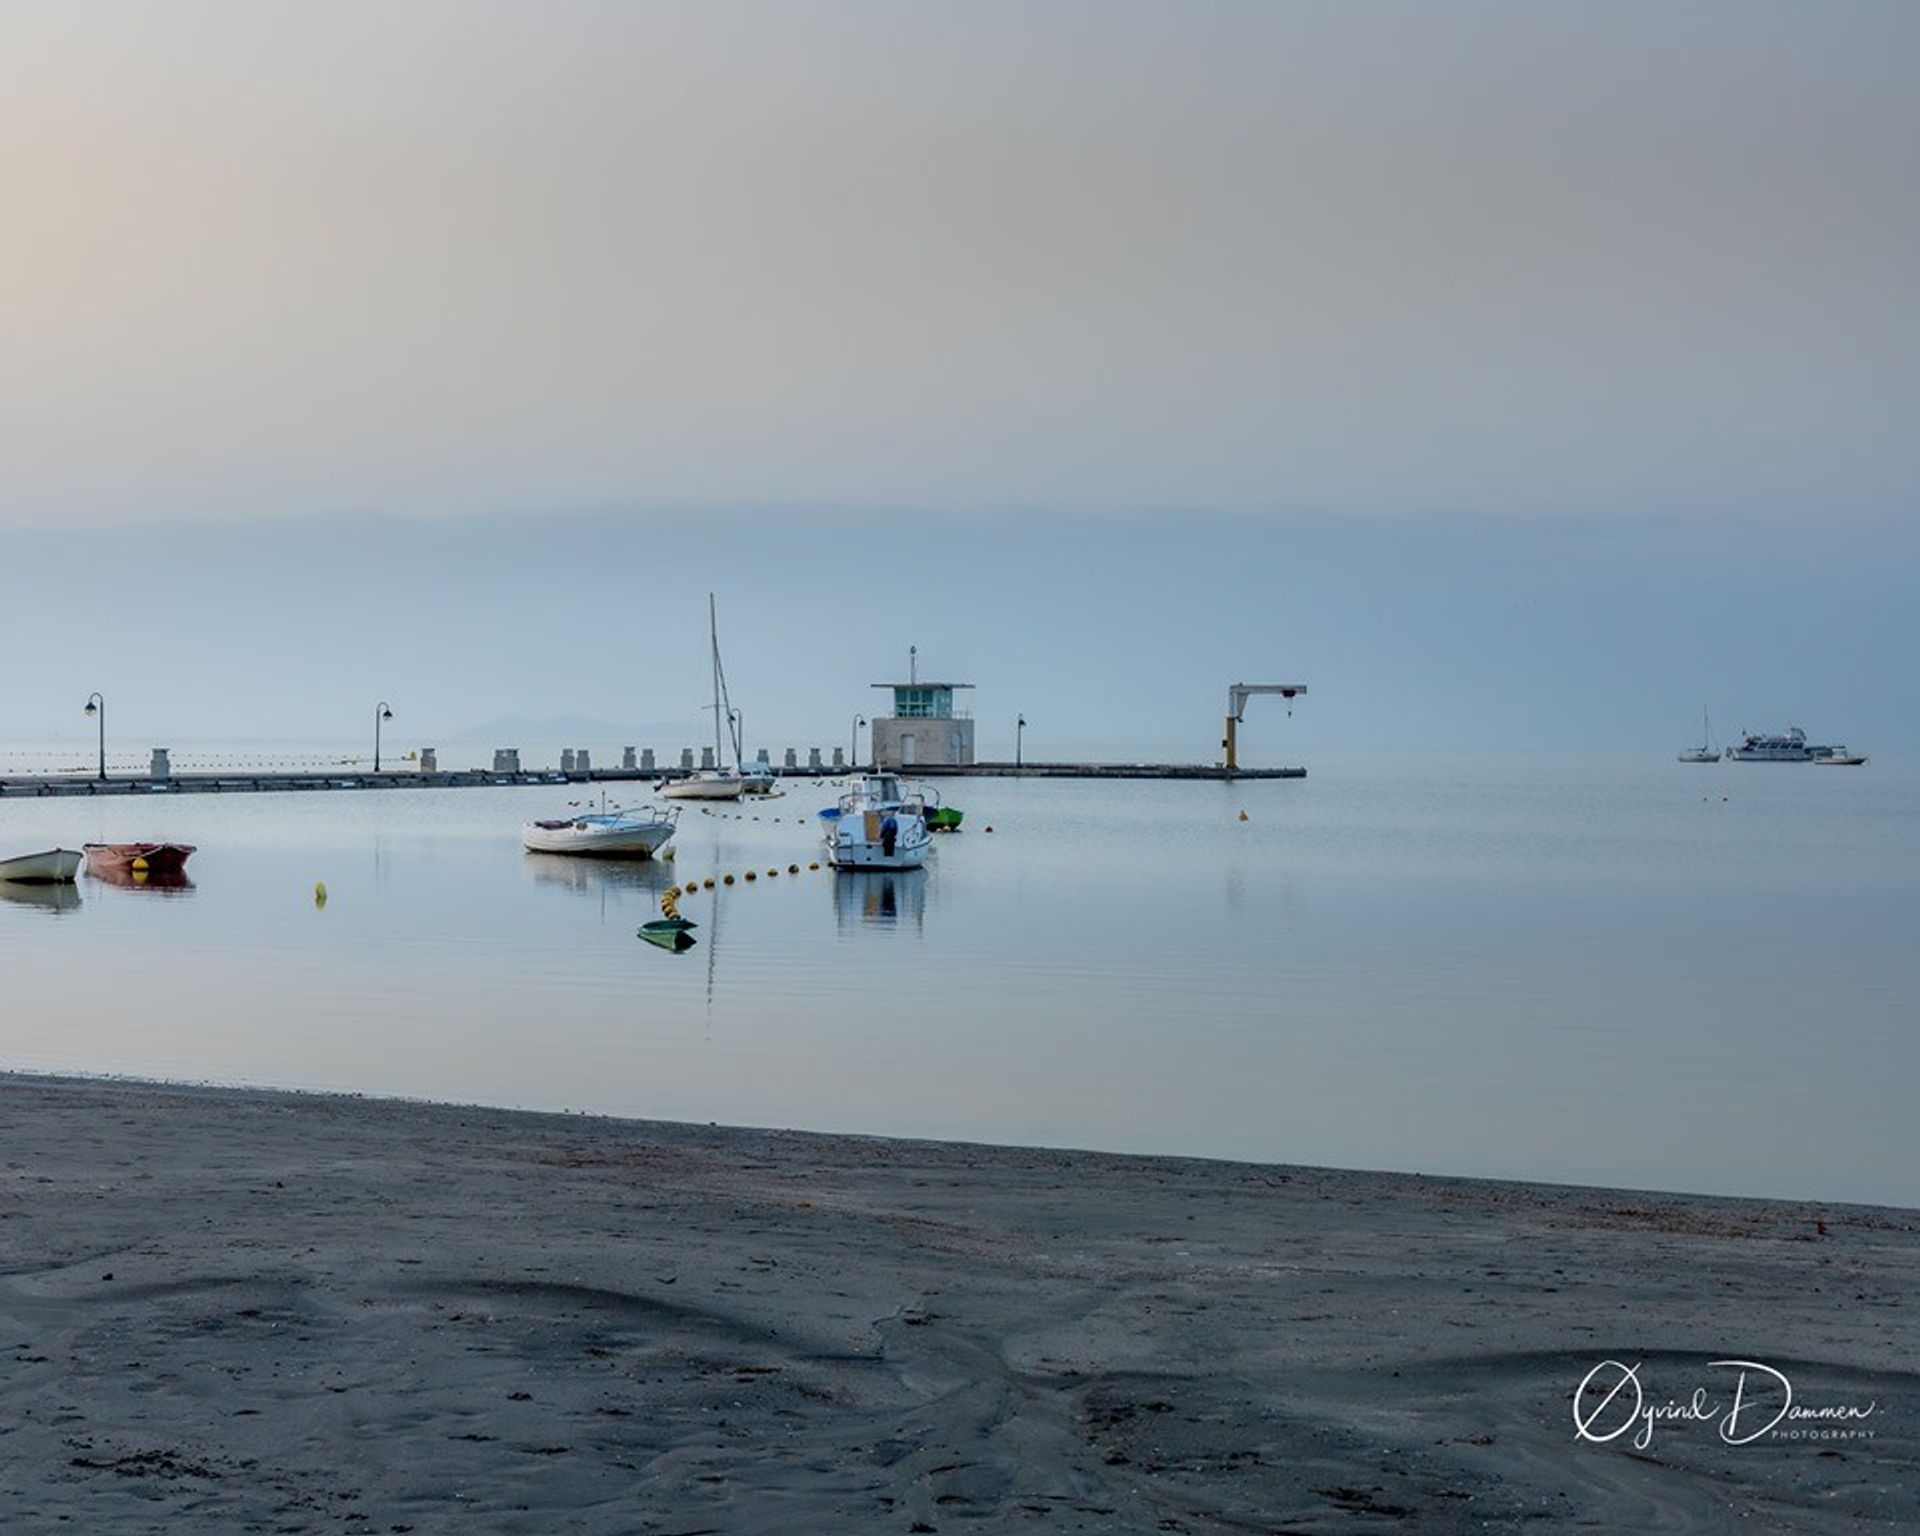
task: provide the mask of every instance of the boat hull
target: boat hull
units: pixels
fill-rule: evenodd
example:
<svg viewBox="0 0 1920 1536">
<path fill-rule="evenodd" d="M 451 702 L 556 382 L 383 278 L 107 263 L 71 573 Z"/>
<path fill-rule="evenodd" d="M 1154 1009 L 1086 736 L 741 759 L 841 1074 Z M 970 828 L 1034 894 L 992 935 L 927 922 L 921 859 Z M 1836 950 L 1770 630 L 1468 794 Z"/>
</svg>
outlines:
<svg viewBox="0 0 1920 1536">
<path fill-rule="evenodd" d="M 733 775 L 716 775 L 710 777 L 698 775 L 666 784 L 659 792 L 668 799 L 681 799 L 733 800 L 739 798 L 746 790 L 745 781 Z"/>
<path fill-rule="evenodd" d="M 880 826 L 886 812 L 822 812 L 828 863 L 836 869 L 899 871 L 921 868 L 925 863 L 932 842 L 925 823 L 918 815 L 897 814 L 897 831 L 890 849 Z"/>
<path fill-rule="evenodd" d="M 922 841 L 916 844 L 899 843 L 889 855 L 878 843 L 828 844 L 828 863 L 837 870 L 858 871 L 905 871 L 924 867 L 928 853 L 928 842 Z"/>
<path fill-rule="evenodd" d="M 523 825 L 523 844 L 527 851 L 588 857 L 639 859 L 651 858 L 674 835 L 674 824 L 664 821 L 624 823 L 616 826 L 599 826 L 578 822 L 545 823 L 537 821 Z"/>
<path fill-rule="evenodd" d="M 43 852 L 0 860 L 0 880 L 10 883 L 44 885 L 73 883 L 83 860 L 82 853 L 65 849 L 54 849 Z"/>
<path fill-rule="evenodd" d="M 144 872 L 154 875 L 170 875 L 182 873 L 188 859 L 195 850 L 194 845 L 162 843 L 89 844 L 84 845 L 87 867 L 91 873 L 116 873 Z"/>
</svg>

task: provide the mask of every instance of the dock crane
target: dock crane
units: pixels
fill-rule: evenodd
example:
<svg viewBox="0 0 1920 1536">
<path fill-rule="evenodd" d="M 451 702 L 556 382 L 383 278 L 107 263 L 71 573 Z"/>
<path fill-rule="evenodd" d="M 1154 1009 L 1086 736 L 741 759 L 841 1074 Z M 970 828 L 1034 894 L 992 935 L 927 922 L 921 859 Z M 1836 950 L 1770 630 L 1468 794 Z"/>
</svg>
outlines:
<svg viewBox="0 0 1920 1536">
<path fill-rule="evenodd" d="M 1256 694 L 1278 694 L 1290 701 L 1298 695 L 1304 695 L 1308 690 L 1305 684 L 1273 684 L 1251 685 L 1237 682 L 1229 688 L 1227 713 L 1225 719 L 1225 733 L 1222 743 L 1225 755 L 1225 769 L 1229 775 L 1237 771 L 1237 726 L 1244 720 L 1244 710 L 1249 697 Z"/>
</svg>

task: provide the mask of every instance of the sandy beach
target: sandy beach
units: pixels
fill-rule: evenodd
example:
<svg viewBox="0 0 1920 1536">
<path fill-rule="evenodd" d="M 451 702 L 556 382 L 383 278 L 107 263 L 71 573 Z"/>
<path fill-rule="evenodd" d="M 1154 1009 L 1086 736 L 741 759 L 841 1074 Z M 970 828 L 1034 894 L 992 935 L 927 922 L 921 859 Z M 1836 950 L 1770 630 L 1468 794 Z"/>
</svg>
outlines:
<svg viewBox="0 0 1920 1536">
<path fill-rule="evenodd" d="M 619 1121 L 356 1099 L 0 1077 L 0 1530 L 421 1532 L 1476 1531 L 1524 1529 L 1846 1531 L 1919 1527 L 1920 1213 Z M 1658 1423 L 1648 1446 L 1576 1438 L 1574 1390 L 1605 1359 L 1639 1365 L 1647 1399 L 1731 1398 L 1727 1357 L 1778 1369 L 1801 1404 L 1873 1406 L 1846 1437 L 1726 1443 L 1709 1421 Z"/>
</svg>

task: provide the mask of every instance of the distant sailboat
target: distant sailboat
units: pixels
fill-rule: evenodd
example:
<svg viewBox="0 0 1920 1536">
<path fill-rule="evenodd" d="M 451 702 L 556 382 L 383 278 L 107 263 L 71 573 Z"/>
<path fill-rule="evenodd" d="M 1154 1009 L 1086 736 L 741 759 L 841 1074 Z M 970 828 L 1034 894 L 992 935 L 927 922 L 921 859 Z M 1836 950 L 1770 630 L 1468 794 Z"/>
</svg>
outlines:
<svg viewBox="0 0 1920 1536">
<path fill-rule="evenodd" d="M 1678 754 L 1678 761 L 1684 763 L 1716 763 L 1721 761 L 1721 751 L 1712 745 L 1709 716 L 1707 710 L 1703 708 L 1703 743 L 1698 747 L 1687 749 Z"/>
<path fill-rule="evenodd" d="M 710 632 L 716 767 L 696 771 L 688 777 L 666 783 L 659 790 L 666 797 L 676 799 L 738 799 L 746 786 L 739 764 L 739 752 L 736 744 L 734 767 L 725 767 L 725 752 L 731 724 L 731 708 L 726 696 L 724 675 L 717 638 L 717 615 L 713 596 L 710 592 Z"/>
</svg>

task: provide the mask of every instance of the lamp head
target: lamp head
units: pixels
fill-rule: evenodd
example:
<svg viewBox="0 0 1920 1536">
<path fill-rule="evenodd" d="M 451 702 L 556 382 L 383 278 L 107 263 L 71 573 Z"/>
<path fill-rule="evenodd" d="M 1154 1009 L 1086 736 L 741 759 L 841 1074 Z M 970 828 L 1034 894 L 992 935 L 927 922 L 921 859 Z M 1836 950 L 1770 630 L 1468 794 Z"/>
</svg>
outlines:
<svg viewBox="0 0 1920 1536">
<path fill-rule="evenodd" d="M 90 700 L 85 706 L 84 713 L 90 717 L 94 716 L 97 712 L 97 707 L 95 703 Z"/>
<path fill-rule="evenodd" d="M 394 717 L 391 709 L 387 707 L 383 707 L 382 711 L 381 718 L 385 720 L 390 720 Z"/>
</svg>

